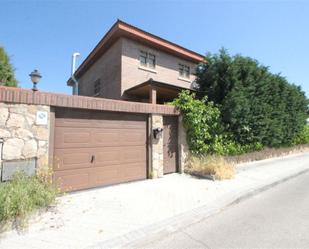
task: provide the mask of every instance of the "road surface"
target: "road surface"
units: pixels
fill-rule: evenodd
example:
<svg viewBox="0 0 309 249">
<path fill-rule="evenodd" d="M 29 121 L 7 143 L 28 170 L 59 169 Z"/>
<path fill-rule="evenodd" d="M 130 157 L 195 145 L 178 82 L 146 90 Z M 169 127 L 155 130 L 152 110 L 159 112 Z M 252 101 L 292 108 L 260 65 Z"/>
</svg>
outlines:
<svg viewBox="0 0 309 249">
<path fill-rule="evenodd" d="M 285 182 L 242 202 L 226 208 L 219 213 L 203 220 L 195 224 L 192 224 L 163 237 L 150 237 L 143 240 L 132 246 L 135 248 L 175 248 L 179 249 L 184 248 L 259 248 L 309 248 L 309 172 Z"/>
</svg>

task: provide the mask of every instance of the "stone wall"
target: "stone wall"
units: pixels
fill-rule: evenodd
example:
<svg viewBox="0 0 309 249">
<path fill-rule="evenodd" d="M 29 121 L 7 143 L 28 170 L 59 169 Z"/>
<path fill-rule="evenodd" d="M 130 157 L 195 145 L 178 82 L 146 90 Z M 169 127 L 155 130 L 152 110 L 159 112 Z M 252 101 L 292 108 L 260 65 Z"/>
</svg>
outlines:
<svg viewBox="0 0 309 249">
<path fill-rule="evenodd" d="M 151 177 L 154 178 L 163 177 L 163 137 L 161 132 L 161 135 L 156 139 L 154 138 L 152 130 L 156 128 L 162 128 L 163 130 L 163 116 L 161 115 L 151 115 L 151 139 L 152 153 L 151 157 L 152 165 Z"/>
<path fill-rule="evenodd" d="M 12 104 L 4 103 L 0 103 L 0 139 L 3 143 L 0 147 L 1 151 L 2 166 L 6 162 L 21 160 L 36 159 L 37 163 L 37 168 L 48 164 L 48 150 L 50 118 L 50 107 L 41 105 Z M 47 121 L 42 124 L 38 124 L 43 120 L 36 117 L 39 115 L 47 115 Z"/>
</svg>

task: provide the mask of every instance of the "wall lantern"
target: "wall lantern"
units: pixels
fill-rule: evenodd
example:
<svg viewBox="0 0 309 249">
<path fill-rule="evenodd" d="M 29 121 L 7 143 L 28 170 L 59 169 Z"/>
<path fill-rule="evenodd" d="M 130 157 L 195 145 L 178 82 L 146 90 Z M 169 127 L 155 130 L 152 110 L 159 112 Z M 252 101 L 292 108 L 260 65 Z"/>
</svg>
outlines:
<svg viewBox="0 0 309 249">
<path fill-rule="evenodd" d="M 154 139 L 158 139 L 161 135 L 163 131 L 163 129 L 161 128 L 154 128 L 153 131 L 153 135 Z"/>
<path fill-rule="evenodd" d="M 38 70 L 35 69 L 35 70 L 28 75 L 30 76 L 32 83 L 33 81 L 33 86 L 32 90 L 34 91 L 38 91 L 37 87 L 37 83 L 39 82 L 42 77 Z"/>
</svg>

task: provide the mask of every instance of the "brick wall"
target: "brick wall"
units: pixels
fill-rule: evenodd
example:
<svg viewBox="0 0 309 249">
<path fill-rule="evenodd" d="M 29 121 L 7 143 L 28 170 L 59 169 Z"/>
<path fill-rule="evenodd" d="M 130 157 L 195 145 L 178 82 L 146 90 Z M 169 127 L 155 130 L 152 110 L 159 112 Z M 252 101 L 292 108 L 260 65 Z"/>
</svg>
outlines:
<svg viewBox="0 0 309 249">
<path fill-rule="evenodd" d="M 121 47 L 122 45 L 121 40 L 119 40 L 109 48 L 84 74 L 78 79 L 79 85 L 79 94 L 85 96 L 94 96 L 94 82 L 100 78 L 101 89 L 99 96 L 104 98 L 115 99 L 121 99 L 121 89 L 120 91 L 121 83 Z"/>
<path fill-rule="evenodd" d="M 137 113 L 154 114 L 175 115 L 179 115 L 179 113 L 175 107 L 167 105 L 156 105 L 144 103 L 132 102 L 117 100 L 98 98 L 79 96 L 74 96 L 62 94 L 58 94 L 42 92 L 35 92 L 28 90 L 18 88 L 0 87 L 0 102 L 3 102 L 25 104 L 44 105 L 58 107 L 64 107 L 86 109 L 107 111 L 122 112 Z"/>
<path fill-rule="evenodd" d="M 122 86 L 121 90 L 122 94 L 127 89 L 144 82 L 152 78 L 156 81 L 168 83 L 177 86 L 184 88 L 191 89 L 191 83 L 195 80 L 195 76 L 193 74 L 195 70 L 196 64 L 190 62 L 156 49 L 153 49 L 135 41 L 124 38 L 122 38 L 122 55 L 121 78 Z M 153 53 L 156 57 L 156 66 L 154 70 L 143 70 L 140 66 L 139 58 L 140 50 L 146 51 Z M 187 80 L 183 80 L 179 78 L 179 71 L 178 73 L 179 62 L 190 66 L 191 70 L 191 77 Z"/>
</svg>

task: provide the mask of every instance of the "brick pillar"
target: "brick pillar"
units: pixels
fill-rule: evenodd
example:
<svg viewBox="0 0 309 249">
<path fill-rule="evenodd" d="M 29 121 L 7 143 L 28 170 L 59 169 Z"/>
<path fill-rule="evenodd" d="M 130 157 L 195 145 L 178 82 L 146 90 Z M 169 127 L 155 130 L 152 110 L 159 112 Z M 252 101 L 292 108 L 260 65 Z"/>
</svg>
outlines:
<svg viewBox="0 0 309 249">
<path fill-rule="evenodd" d="M 179 173 L 183 173 L 184 171 L 185 165 L 188 159 L 189 153 L 189 149 L 187 144 L 186 135 L 186 131 L 184 127 L 183 126 L 183 121 L 182 123 L 183 117 L 180 115 L 178 119 L 178 142 L 179 160 Z"/>
<path fill-rule="evenodd" d="M 151 117 L 151 146 L 152 150 L 151 157 L 151 166 L 152 164 L 151 171 L 151 178 L 158 178 L 163 176 L 163 131 L 157 139 L 154 138 L 153 131 L 156 128 L 162 128 L 163 130 L 163 116 L 161 115 L 152 114 Z"/>
</svg>

